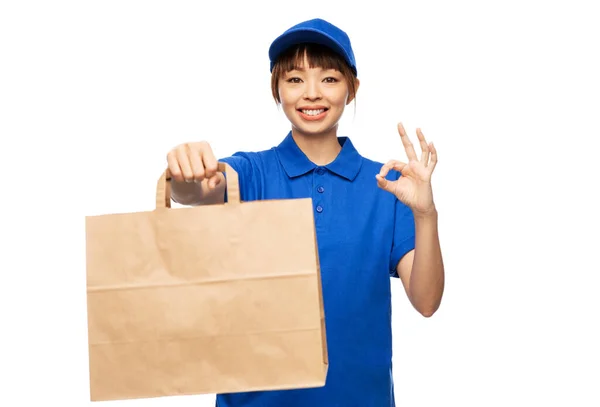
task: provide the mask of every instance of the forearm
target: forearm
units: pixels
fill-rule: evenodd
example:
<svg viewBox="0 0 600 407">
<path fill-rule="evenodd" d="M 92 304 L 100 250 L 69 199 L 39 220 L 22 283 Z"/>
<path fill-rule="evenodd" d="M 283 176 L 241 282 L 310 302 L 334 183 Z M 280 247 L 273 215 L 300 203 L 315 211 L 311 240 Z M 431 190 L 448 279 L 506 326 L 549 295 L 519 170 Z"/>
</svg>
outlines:
<svg viewBox="0 0 600 407">
<path fill-rule="evenodd" d="M 444 269 L 438 233 L 438 212 L 434 210 L 430 215 L 415 215 L 415 247 L 413 264 L 410 279 L 409 290 L 409 294 L 411 301 L 417 310 L 425 316 L 431 316 L 436 312 L 441 302 L 444 288 Z"/>
</svg>

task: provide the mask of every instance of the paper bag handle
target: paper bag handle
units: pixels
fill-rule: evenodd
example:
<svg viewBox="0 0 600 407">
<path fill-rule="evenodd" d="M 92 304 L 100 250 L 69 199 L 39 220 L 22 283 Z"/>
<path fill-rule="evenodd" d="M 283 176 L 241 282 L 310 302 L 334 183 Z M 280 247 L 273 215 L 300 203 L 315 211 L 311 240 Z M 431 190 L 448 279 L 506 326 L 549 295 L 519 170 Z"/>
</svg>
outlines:
<svg viewBox="0 0 600 407">
<path fill-rule="evenodd" d="M 233 204 L 240 203 L 239 180 L 237 172 L 228 164 L 223 162 L 219 162 L 217 168 L 218 171 L 226 174 L 226 181 L 228 202 Z M 171 208 L 171 175 L 169 169 L 167 168 L 158 180 L 156 192 L 156 208 Z"/>
</svg>

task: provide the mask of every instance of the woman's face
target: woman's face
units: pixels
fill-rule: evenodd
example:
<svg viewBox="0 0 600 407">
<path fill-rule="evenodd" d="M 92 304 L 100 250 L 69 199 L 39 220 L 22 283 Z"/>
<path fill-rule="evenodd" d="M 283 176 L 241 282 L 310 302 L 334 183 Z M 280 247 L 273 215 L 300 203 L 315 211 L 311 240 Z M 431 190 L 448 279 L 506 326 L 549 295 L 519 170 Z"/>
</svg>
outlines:
<svg viewBox="0 0 600 407">
<path fill-rule="evenodd" d="M 316 135 L 326 133 L 336 128 L 346 106 L 351 100 L 349 93 L 349 88 L 343 75 L 337 70 L 325 70 L 319 67 L 310 68 L 306 55 L 303 66 L 288 72 L 279 80 L 278 88 L 282 109 L 295 130 L 305 135 Z"/>
</svg>

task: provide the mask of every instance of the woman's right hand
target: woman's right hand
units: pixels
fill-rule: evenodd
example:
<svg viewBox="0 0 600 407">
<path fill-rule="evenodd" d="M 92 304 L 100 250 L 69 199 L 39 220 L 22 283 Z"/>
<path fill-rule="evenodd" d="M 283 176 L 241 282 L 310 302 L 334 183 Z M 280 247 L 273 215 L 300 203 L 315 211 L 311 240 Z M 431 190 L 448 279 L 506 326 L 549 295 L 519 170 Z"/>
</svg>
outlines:
<svg viewBox="0 0 600 407">
<path fill-rule="evenodd" d="M 214 188 L 221 182 L 222 178 L 218 176 L 217 167 L 217 161 L 208 142 L 203 141 L 180 144 L 167 153 L 168 166 L 172 179 L 179 182 L 195 183 L 199 183 L 207 178 L 209 188 Z"/>
</svg>

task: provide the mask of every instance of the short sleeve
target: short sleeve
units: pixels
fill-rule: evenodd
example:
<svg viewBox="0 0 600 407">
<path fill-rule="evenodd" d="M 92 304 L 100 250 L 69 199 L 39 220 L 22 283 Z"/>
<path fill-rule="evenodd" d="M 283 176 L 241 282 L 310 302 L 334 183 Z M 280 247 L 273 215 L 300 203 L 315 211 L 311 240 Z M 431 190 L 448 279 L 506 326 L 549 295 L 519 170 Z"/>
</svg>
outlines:
<svg viewBox="0 0 600 407">
<path fill-rule="evenodd" d="M 251 201 L 256 199 L 257 192 L 256 183 L 257 181 L 256 176 L 257 171 L 254 167 L 253 161 L 248 153 L 238 152 L 230 156 L 219 159 L 219 162 L 224 162 L 230 165 L 238 174 L 240 193 L 240 199 L 243 201 Z M 225 202 L 227 202 L 227 190 L 225 193 Z M 226 178 L 228 176 L 224 174 Z"/>
<path fill-rule="evenodd" d="M 404 255 L 415 248 L 415 227 L 414 216 L 411 209 L 399 200 L 397 198 L 395 202 L 394 227 L 392 248 L 390 257 L 389 272 L 392 277 L 399 277 L 397 271 L 397 265 Z"/>
</svg>

